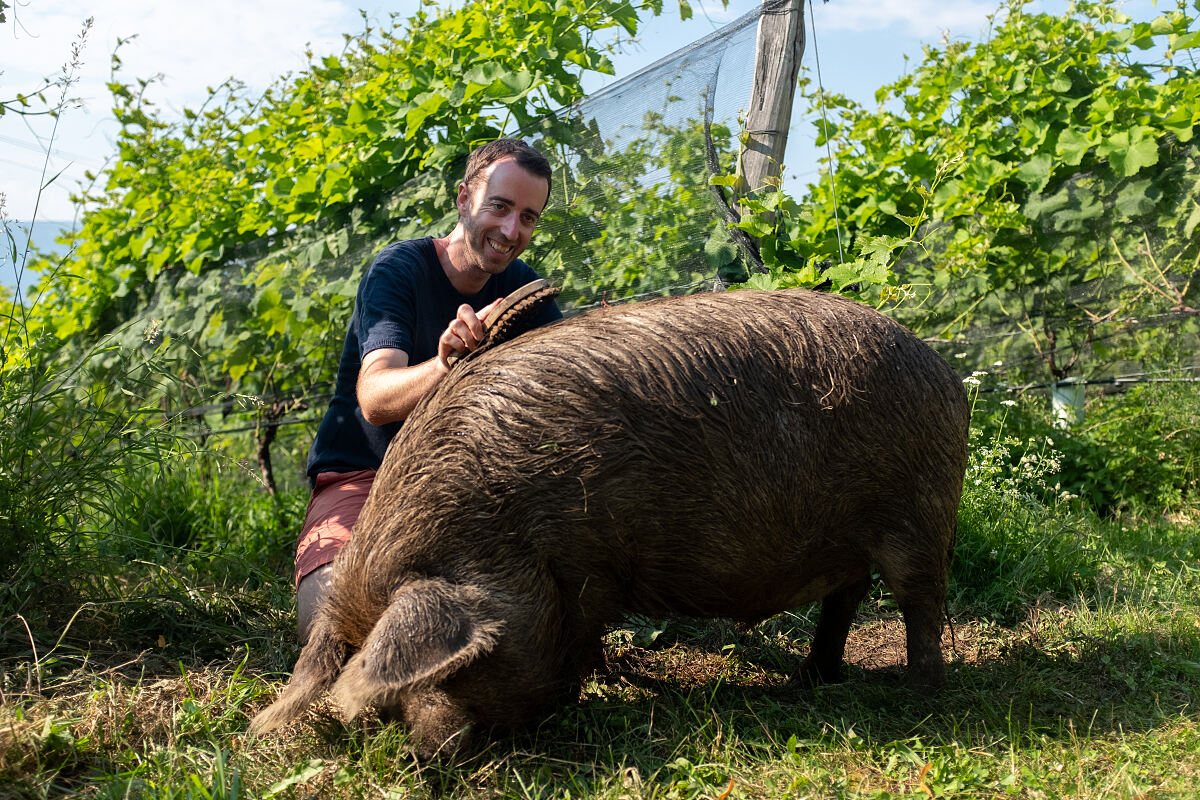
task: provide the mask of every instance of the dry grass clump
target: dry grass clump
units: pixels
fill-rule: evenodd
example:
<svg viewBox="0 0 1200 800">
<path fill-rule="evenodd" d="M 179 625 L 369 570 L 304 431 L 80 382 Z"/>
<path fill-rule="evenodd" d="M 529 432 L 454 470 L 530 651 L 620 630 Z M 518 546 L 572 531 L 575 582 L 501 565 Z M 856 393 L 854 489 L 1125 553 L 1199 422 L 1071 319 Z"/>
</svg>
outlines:
<svg viewBox="0 0 1200 800">
<path fill-rule="evenodd" d="M 249 712 L 245 706 L 259 695 L 271 693 L 271 685 L 258 676 L 246 674 L 246 660 L 183 667 L 150 650 L 106 667 L 87 657 L 53 659 L 55 667 L 74 660 L 74 668 L 59 674 L 27 662 L 5 664 L 4 676 L 25 676 L 25 687 L 0 696 L 0 783 L 37 796 L 73 795 L 78 788 L 133 767 L 134 771 L 163 754 L 199 748 L 236 748 Z M 39 675 L 41 681 L 29 681 L 29 674 Z"/>
</svg>

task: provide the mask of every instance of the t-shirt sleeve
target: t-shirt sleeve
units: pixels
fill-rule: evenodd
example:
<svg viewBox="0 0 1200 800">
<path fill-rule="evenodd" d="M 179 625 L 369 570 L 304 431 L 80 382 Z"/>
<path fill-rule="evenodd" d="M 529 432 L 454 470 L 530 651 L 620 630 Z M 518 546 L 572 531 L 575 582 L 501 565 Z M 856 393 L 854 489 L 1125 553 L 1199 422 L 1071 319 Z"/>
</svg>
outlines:
<svg viewBox="0 0 1200 800">
<path fill-rule="evenodd" d="M 394 348 L 412 355 L 414 328 L 416 322 L 414 274 L 415 270 L 411 259 L 406 257 L 403 251 L 383 252 L 373 263 L 358 290 L 356 318 L 360 360 L 375 349 Z"/>
</svg>

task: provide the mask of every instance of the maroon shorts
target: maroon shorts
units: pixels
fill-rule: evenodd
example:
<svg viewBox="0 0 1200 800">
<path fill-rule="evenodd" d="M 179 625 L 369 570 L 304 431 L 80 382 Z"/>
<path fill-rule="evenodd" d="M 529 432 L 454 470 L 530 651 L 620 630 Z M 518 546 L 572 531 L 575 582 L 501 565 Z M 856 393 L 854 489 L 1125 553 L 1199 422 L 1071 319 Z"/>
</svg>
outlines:
<svg viewBox="0 0 1200 800">
<path fill-rule="evenodd" d="M 297 586 L 302 578 L 319 567 L 332 562 L 337 553 L 348 540 L 369 493 L 376 471 L 372 469 L 341 473 L 330 472 L 318 474 L 307 508 L 305 521 L 297 544 L 294 579 Z"/>
</svg>

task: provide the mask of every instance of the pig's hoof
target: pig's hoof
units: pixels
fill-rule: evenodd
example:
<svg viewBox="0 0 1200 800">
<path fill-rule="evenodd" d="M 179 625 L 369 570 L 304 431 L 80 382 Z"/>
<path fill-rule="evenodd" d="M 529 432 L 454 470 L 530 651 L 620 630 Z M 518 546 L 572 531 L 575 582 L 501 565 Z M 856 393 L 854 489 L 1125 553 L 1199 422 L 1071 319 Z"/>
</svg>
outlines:
<svg viewBox="0 0 1200 800">
<path fill-rule="evenodd" d="M 919 649 L 914 652 L 910 650 L 906 677 L 908 685 L 912 690 L 926 695 L 934 693 L 945 683 L 946 675 L 946 666 L 940 650 L 933 647 Z"/>
<path fill-rule="evenodd" d="M 809 656 L 802 663 L 800 667 L 790 680 L 790 684 L 802 687 L 811 687 L 826 684 L 834 684 L 843 682 L 845 678 L 841 663 L 831 664 Z"/>
<path fill-rule="evenodd" d="M 909 669 L 908 683 L 913 690 L 921 694 L 930 695 L 937 693 L 943 686 L 945 682 L 945 666 L 939 663 L 936 667 L 928 666 L 924 668 Z"/>
</svg>

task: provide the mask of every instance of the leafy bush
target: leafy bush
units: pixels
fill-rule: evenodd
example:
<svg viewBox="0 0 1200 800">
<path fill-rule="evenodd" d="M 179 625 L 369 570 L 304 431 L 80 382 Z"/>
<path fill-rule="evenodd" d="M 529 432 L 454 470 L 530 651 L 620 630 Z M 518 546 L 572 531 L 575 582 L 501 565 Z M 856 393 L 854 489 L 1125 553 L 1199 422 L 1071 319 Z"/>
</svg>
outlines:
<svg viewBox="0 0 1200 800">
<path fill-rule="evenodd" d="M 1094 509 L 1106 514 L 1127 506 L 1171 509 L 1200 497 L 1200 407 L 1195 386 L 1190 384 L 1142 384 L 1125 393 L 1096 399 L 1087 407 L 1087 421 L 1076 430 L 1062 431 L 1056 438 L 1063 457 L 1058 478 L 1064 488 L 1082 498 Z"/>
<path fill-rule="evenodd" d="M 896 309 L 902 321 L 926 336 L 965 333 L 966 341 L 1006 359 L 1013 380 L 1040 380 L 1088 373 L 1078 361 L 1084 354 L 1106 364 L 1139 359 L 1146 347 L 1165 348 L 1168 328 L 1127 326 L 1127 321 L 1196 308 L 1200 213 L 1200 87 L 1194 48 L 1200 47 L 1197 19 L 1184 2 L 1148 21 L 1130 19 L 1115 0 L 1070 2 L 1062 14 L 1034 12 L 1030 0 L 1005 0 L 981 42 L 948 41 L 925 47 L 921 60 L 894 83 L 879 88 L 874 108 L 801 84 L 802 93 L 810 97 L 819 146 L 829 140 L 834 156 L 821 181 L 808 187 L 805 217 L 783 237 L 808 266 L 860 252 L 870 261 L 864 243 L 911 239 L 914 220 L 928 218 L 885 291 L 906 284 L 918 297 Z M 991 323 L 1021 335 L 992 338 Z"/>
<path fill-rule="evenodd" d="M 973 414 L 971 458 L 960 512 L 954 576 L 960 602 L 1009 614 L 1043 593 L 1068 598 L 1097 575 L 1099 527 L 1093 513 L 1110 516 L 1127 507 L 1153 516 L 1196 500 L 1200 483 L 1197 466 L 1200 449 L 1200 413 L 1189 385 L 1146 384 L 1125 393 L 1092 399 L 1087 408 L 1087 422 L 1075 429 L 1061 429 L 1051 424 L 1045 396 L 1029 394 L 1016 400 L 1000 394 L 976 395 Z"/>
<path fill-rule="evenodd" d="M 472 147 L 581 98 L 584 73 L 613 71 L 596 34 L 616 27 L 634 35 L 641 14 L 661 12 L 660 0 L 633 5 L 622 0 L 571 0 L 530 5 L 504 0 L 482 0 L 447 9 L 425 2 L 412 17 L 348 37 L 341 55 L 316 58 L 300 73 L 283 76 L 259 97 L 247 96 L 235 80 L 218 88 L 201 109 L 185 109 L 180 122 L 164 118 L 139 85 L 124 83 L 119 70 L 111 83 L 119 153 L 90 188 L 64 271 L 42 269 L 45 302 L 30 321 L 75 348 L 149 313 L 163 320 L 165 337 L 192 337 L 202 355 L 197 370 L 227 390 L 262 396 L 301 394 L 332 376 L 359 275 L 370 254 L 384 242 L 422 232 L 451 208 L 460 162 Z"/>
<path fill-rule="evenodd" d="M 1019 472 L 1020 460 L 1033 458 L 1027 447 L 1015 447 L 1013 443 L 1039 442 L 1046 461 L 1039 486 L 1027 484 L 1023 488 L 1048 502 L 1052 495 L 1064 500 L 1080 500 L 1088 509 L 1105 516 L 1127 506 L 1165 511 L 1200 498 L 1200 409 L 1193 384 L 1141 384 L 1124 393 L 1095 397 L 1088 402 L 1084 423 L 1072 428 L 1058 428 L 1050 421 L 1046 398 L 1039 394 L 1028 395 L 1019 401 L 994 398 L 977 403 L 974 419 L 984 443 L 1001 437 L 1010 443 L 1007 452 L 1008 467 Z"/>
</svg>

